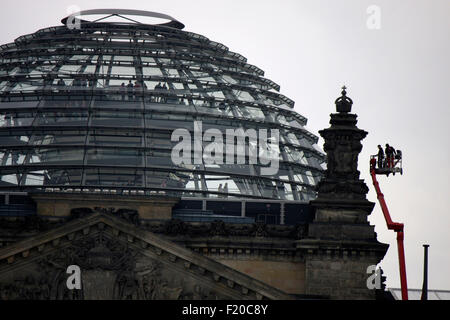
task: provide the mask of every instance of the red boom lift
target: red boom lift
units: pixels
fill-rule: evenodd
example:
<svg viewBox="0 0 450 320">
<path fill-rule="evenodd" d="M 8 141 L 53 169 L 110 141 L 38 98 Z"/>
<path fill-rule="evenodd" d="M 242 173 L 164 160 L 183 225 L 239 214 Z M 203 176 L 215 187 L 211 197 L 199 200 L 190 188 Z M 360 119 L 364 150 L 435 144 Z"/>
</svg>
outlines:
<svg viewBox="0 0 450 320">
<path fill-rule="evenodd" d="M 372 179 L 383 214 L 389 230 L 394 230 L 397 234 L 397 240 L 399 260 L 400 274 L 402 296 L 402 300 L 408 300 L 408 296 L 406 270 L 404 248 L 404 224 L 395 222 L 392 221 L 388 208 L 376 177 L 378 175 L 382 175 L 386 174 L 388 177 L 391 172 L 394 176 L 397 173 L 403 174 L 402 163 L 402 153 L 398 149 L 395 159 L 392 161 L 386 161 L 386 163 L 380 160 L 378 168 L 376 167 L 377 163 L 377 155 L 372 155 L 370 161 L 370 171 Z"/>
</svg>

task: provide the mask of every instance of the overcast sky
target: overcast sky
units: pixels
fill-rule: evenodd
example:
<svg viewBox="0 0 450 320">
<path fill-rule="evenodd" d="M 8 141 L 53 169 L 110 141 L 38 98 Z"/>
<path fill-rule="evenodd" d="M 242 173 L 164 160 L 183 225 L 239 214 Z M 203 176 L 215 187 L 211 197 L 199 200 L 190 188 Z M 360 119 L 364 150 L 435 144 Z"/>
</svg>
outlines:
<svg viewBox="0 0 450 320">
<path fill-rule="evenodd" d="M 354 101 L 353 111 L 359 115 L 359 127 L 369 132 L 359 159 L 359 170 L 371 190 L 368 197 L 373 203 L 377 201 L 368 170 L 369 155 L 376 153 L 378 144 L 389 143 L 404 153 L 404 175 L 378 179 L 394 221 L 405 223 L 405 242 L 408 282 L 409 288 L 421 288 L 423 276 L 423 243 L 430 243 L 429 260 L 429 288 L 450 290 L 450 235 L 449 152 L 450 44 L 450 0 L 444 0 L 347 0 L 313 0 L 309 1 L 297 0 L 235 0 L 107 1 L 83 0 L 35 1 L 15 0 L 1 3 L 0 20 L 0 44 L 11 42 L 20 35 L 32 33 L 41 28 L 59 25 L 69 6 L 76 5 L 82 9 L 107 8 L 125 8 L 160 12 L 170 15 L 187 25 L 185 30 L 201 34 L 224 45 L 248 58 L 248 62 L 264 70 L 266 77 L 281 85 L 281 93 L 296 101 L 295 110 L 309 119 L 308 128 L 314 133 L 329 126 L 329 114 L 335 111 L 334 101 L 340 94 L 342 85 L 348 85 L 348 94 Z M 387 277 L 388 287 L 400 287 L 395 232 L 388 231 L 378 203 L 369 220 L 376 226 L 378 240 L 391 245 L 381 265 Z M 380 29 L 369 29 L 367 22 L 373 16 L 366 11 L 373 4 L 380 9 Z"/>
</svg>

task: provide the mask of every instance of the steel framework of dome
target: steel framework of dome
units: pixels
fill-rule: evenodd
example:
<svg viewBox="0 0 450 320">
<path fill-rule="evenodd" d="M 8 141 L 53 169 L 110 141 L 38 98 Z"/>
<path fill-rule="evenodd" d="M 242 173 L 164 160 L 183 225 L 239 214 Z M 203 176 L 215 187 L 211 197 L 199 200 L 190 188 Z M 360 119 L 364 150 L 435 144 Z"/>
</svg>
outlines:
<svg viewBox="0 0 450 320">
<path fill-rule="evenodd" d="M 119 194 L 170 195 L 186 198 L 254 198 L 307 201 L 315 197 L 315 187 L 323 175 L 324 155 L 316 145 L 319 138 L 305 129 L 307 120 L 293 110 L 294 101 L 278 93 L 280 86 L 265 78 L 262 70 L 247 63 L 246 58 L 203 36 L 181 30 L 184 25 L 173 19 L 170 23 L 157 25 L 141 24 L 129 20 L 125 23 L 82 20 L 81 27 L 71 29 L 66 26 L 51 27 L 17 38 L 14 43 L 0 46 L 0 191 L 28 191 L 32 190 L 80 192 L 106 192 Z M 261 176 L 259 165 L 210 165 L 206 164 L 176 165 L 171 161 L 171 152 L 175 143 L 170 141 L 174 129 L 185 128 L 193 133 L 195 121 L 202 121 L 204 130 L 209 128 L 278 129 L 280 133 L 279 156 L 280 165 L 278 173 L 272 176 Z M 110 12 L 115 16 L 120 16 L 120 12 Z M 130 82 L 136 86 L 126 87 Z"/>
</svg>

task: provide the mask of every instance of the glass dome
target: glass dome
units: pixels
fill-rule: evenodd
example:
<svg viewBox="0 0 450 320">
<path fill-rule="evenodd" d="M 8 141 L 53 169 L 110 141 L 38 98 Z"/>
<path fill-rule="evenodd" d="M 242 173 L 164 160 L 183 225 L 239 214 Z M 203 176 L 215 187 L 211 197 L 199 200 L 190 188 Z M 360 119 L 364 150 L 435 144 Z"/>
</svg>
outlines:
<svg viewBox="0 0 450 320">
<path fill-rule="evenodd" d="M 307 201 L 315 197 L 315 187 L 323 175 L 325 156 L 317 146 L 318 137 L 305 130 L 307 120 L 293 110 L 294 102 L 280 93 L 278 85 L 265 77 L 263 70 L 247 63 L 246 58 L 203 36 L 182 30 L 182 23 L 155 25 L 135 23 L 91 22 L 83 20 L 78 29 L 64 26 L 46 28 L 32 34 L 19 37 L 15 42 L 0 46 L 0 191 L 25 191 L 106 192 L 118 194 L 156 195 L 168 195 L 186 198 L 253 198 Z M 261 164 L 208 164 L 204 156 L 198 164 L 174 164 L 170 156 L 176 143 L 171 140 L 174 131 L 181 128 L 186 129 L 194 136 L 195 126 L 200 121 L 204 131 L 213 128 L 223 131 L 230 129 L 279 129 L 279 145 L 277 149 L 279 160 L 278 173 L 268 176 L 261 175 Z"/>
</svg>

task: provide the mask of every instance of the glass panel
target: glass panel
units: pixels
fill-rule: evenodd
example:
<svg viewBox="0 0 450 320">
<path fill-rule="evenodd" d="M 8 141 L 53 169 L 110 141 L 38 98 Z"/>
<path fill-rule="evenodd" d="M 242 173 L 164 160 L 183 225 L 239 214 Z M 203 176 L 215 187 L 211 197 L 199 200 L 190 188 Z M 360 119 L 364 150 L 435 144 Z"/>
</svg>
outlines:
<svg viewBox="0 0 450 320">
<path fill-rule="evenodd" d="M 169 187 L 180 188 L 184 190 L 201 190 L 201 185 L 200 181 L 201 181 L 200 175 L 189 172 L 177 172 L 174 174 L 171 173 L 169 176 L 170 178 L 167 185 Z"/>
<path fill-rule="evenodd" d="M 223 160 L 224 164 L 205 164 L 205 170 L 208 171 L 224 173 L 232 174 L 234 173 L 236 174 L 251 175 L 254 170 L 251 170 L 250 166 L 246 164 L 239 165 L 237 164 L 231 165 L 225 164 L 226 159 Z M 206 156 L 204 159 L 206 160 Z"/>
<path fill-rule="evenodd" d="M 293 127 L 302 129 L 303 127 L 299 121 L 295 119 L 291 118 L 290 120 L 289 118 L 288 124 Z"/>
<path fill-rule="evenodd" d="M 314 174 L 310 171 L 309 170 L 305 171 L 303 171 L 299 168 L 293 167 L 292 169 L 294 177 L 294 181 L 307 184 L 314 185 L 319 181 L 320 177 L 318 174 Z"/>
<path fill-rule="evenodd" d="M 115 56 L 114 59 L 114 61 L 133 62 L 134 60 L 135 59 L 131 56 Z"/>
<path fill-rule="evenodd" d="M 72 61 L 79 61 L 83 60 L 85 61 L 89 59 L 89 56 L 87 55 L 74 55 L 69 59 Z"/>
<path fill-rule="evenodd" d="M 276 182 L 276 196 L 277 194 L 278 198 L 288 200 L 294 200 L 294 197 L 291 184 L 288 183 Z"/>
<path fill-rule="evenodd" d="M 311 154 L 312 155 L 308 158 L 307 158 L 309 165 L 315 168 L 322 170 L 322 167 L 319 161 L 316 157 Z"/>
<path fill-rule="evenodd" d="M 21 149 L 17 150 L 12 149 L 6 149 L 8 150 L 2 149 L 4 150 L 0 150 L 0 162 L 1 164 L 6 166 L 15 165 L 19 165 L 23 164 L 26 159 L 28 152 L 26 149 L 22 150 Z"/>
<path fill-rule="evenodd" d="M 32 124 L 35 117 L 35 113 L 29 112 L 5 112 L 1 114 L 0 115 L 0 127 L 12 127 L 29 126 Z"/>
<path fill-rule="evenodd" d="M 266 117 L 265 116 L 261 109 L 252 107 L 244 106 L 239 107 L 239 108 L 244 117 L 251 119 L 260 120 L 265 120 Z"/>
<path fill-rule="evenodd" d="M 167 133 L 147 133 L 147 147 L 161 149 L 172 149 L 172 146 L 175 144 L 171 142 L 171 134 Z"/>
<path fill-rule="evenodd" d="M 135 67 L 116 66 L 112 66 L 111 75 L 119 75 L 130 76 L 134 76 L 136 75 L 136 71 Z"/>
<path fill-rule="evenodd" d="M 96 69 L 96 66 L 92 65 L 87 65 L 83 72 L 83 73 L 88 74 L 94 74 Z"/>
<path fill-rule="evenodd" d="M 143 126 L 142 114 L 135 112 L 125 112 L 103 111 L 96 111 L 92 120 L 92 125 L 95 126 L 121 127 L 130 127 L 139 128 Z"/>
<path fill-rule="evenodd" d="M 227 193 L 242 194 L 250 195 L 254 194 L 255 184 L 249 179 L 239 178 L 226 175 L 211 175 L 205 174 L 205 181 L 208 191 L 211 192 Z M 211 195 L 211 197 L 226 197 L 226 195 Z"/>
<path fill-rule="evenodd" d="M 27 145 L 30 137 L 31 133 L 25 134 L 27 133 L 17 134 L 19 133 L 15 134 L 14 135 L 8 132 L 0 132 L 0 146 L 20 146 Z"/>
<path fill-rule="evenodd" d="M 223 75 L 225 76 L 222 76 L 223 80 L 228 83 L 233 84 L 237 84 L 238 82 L 238 81 L 227 75 Z"/>
<path fill-rule="evenodd" d="M 83 164 L 84 152 L 78 148 L 74 149 L 45 148 L 37 148 L 29 151 L 27 163 L 32 164 L 60 165 L 79 165 Z"/>
<path fill-rule="evenodd" d="M 288 181 L 290 181 L 290 177 L 289 168 L 283 165 L 280 165 L 280 167 L 277 173 L 271 177 L 278 179 Z M 262 168 L 258 166 L 257 168 L 258 170 L 258 174 L 260 174 L 260 169 Z"/>
<path fill-rule="evenodd" d="M 70 73 L 68 74 L 78 73 L 78 72 L 81 68 L 81 66 L 79 65 L 64 65 L 59 69 L 58 73 L 61 74 Z"/>
<path fill-rule="evenodd" d="M 119 88 L 119 92 L 120 90 L 119 86 L 120 87 L 123 83 L 124 86 L 126 86 L 126 84 L 123 79 L 110 79 L 108 85 L 109 87 L 107 88 Z"/>
<path fill-rule="evenodd" d="M 179 77 L 179 74 L 177 69 L 167 68 L 165 68 L 165 70 L 166 74 L 170 77 Z"/>
<path fill-rule="evenodd" d="M 28 83 L 18 83 L 9 91 L 12 92 L 30 92 L 42 88 L 43 82 L 41 81 L 31 81 Z"/>
<path fill-rule="evenodd" d="M 173 167 L 175 166 L 172 161 L 171 158 L 171 150 L 153 150 L 151 151 L 147 151 L 146 156 L 147 154 L 147 166 L 164 167 Z"/>
<path fill-rule="evenodd" d="M 299 140 L 298 140 L 296 135 L 293 133 L 288 133 L 287 136 L 288 139 L 287 139 L 290 144 L 291 142 L 291 144 L 299 146 L 300 144 Z"/>
<path fill-rule="evenodd" d="M 21 175 L 20 181 L 20 185 L 25 185 L 30 186 L 28 185 L 41 186 L 48 182 L 48 178 L 46 175 L 44 170 L 40 170 L 42 171 L 34 171 Z"/>
<path fill-rule="evenodd" d="M 153 90 L 157 89 L 157 86 L 161 84 L 161 82 L 153 81 L 144 81 L 144 82 L 146 86 L 149 90 Z"/>
<path fill-rule="evenodd" d="M 130 166 L 143 166 L 143 153 L 141 150 L 129 149 L 98 149 L 89 149 L 87 153 L 87 164 L 90 165 Z"/>
<path fill-rule="evenodd" d="M 8 81 L 1 81 L 0 84 L 0 92 L 2 92 L 6 91 L 8 83 Z M 3 71 L 0 71 L 0 75 L 5 74 L 7 73 Z"/>
<path fill-rule="evenodd" d="M 255 100 L 252 96 L 251 94 L 246 91 L 241 91 L 233 90 L 233 92 L 238 99 L 241 100 L 249 102 L 254 102 Z"/>
<path fill-rule="evenodd" d="M 142 68 L 143 72 L 143 75 L 146 76 L 163 76 L 163 74 L 159 68 L 153 67 L 144 67 Z"/>
<path fill-rule="evenodd" d="M 2 185 L 11 185 L 13 186 L 18 185 L 18 175 L 14 174 L 2 174 L 1 179 Z"/>
<path fill-rule="evenodd" d="M 177 112 L 196 113 L 198 113 L 197 112 L 192 105 L 180 105 L 182 104 L 176 105 L 169 105 L 157 103 L 154 103 L 148 102 L 146 100 L 145 107 L 147 113 L 154 111 L 167 112 L 179 111 Z"/>
<path fill-rule="evenodd" d="M 223 113 L 223 112 L 220 108 L 212 107 L 209 105 L 208 104 L 204 105 L 205 103 L 204 101 L 198 100 L 199 105 L 196 105 L 195 108 L 199 113 L 214 114 L 218 115 L 222 115 Z M 225 121 L 224 119 L 223 121 Z"/>
<path fill-rule="evenodd" d="M 312 146 L 309 140 L 304 137 L 297 134 L 300 145 L 301 146 L 305 148 L 311 149 L 312 147 Z"/>
<path fill-rule="evenodd" d="M 30 144 L 35 145 L 82 145 L 85 143 L 86 133 L 85 131 L 76 132 L 68 131 L 60 131 L 56 132 L 52 131 L 47 133 L 37 133 L 33 135 L 30 141 Z"/>
<path fill-rule="evenodd" d="M 305 187 L 297 185 L 293 185 L 299 197 L 299 199 L 297 200 L 304 201 L 308 201 L 312 200 L 316 197 L 313 191 Z"/>
<path fill-rule="evenodd" d="M 146 175 L 147 187 L 152 188 L 158 188 L 165 189 L 163 188 L 187 190 L 197 190 L 195 186 L 198 185 L 198 178 L 195 174 L 187 172 L 168 172 L 148 171 Z"/>
<path fill-rule="evenodd" d="M 69 169 L 59 170 L 61 169 L 54 170 L 50 169 L 42 171 L 44 175 L 44 186 L 47 185 L 81 185 L 81 169 Z"/>
<path fill-rule="evenodd" d="M 142 103 L 138 101 L 127 101 L 127 103 L 125 103 L 117 101 L 108 101 L 98 100 L 93 102 L 92 107 L 101 109 L 104 108 L 119 109 L 117 110 L 124 109 L 139 109 L 139 110 L 143 108 Z"/>
<path fill-rule="evenodd" d="M 144 177 L 143 170 L 127 169 L 118 169 L 116 168 L 112 169 L 101 168 L 97 169 L 89 169 L 85 170 L 86 178 L 86 185 L 94 185 L 114 187 L 142 187 L 144 184 Z"/>
<path fill-rule="evenodd" d="M 313 176 L 312 172 L 310 171 L 306 171 L 306 175 L 308 179 L 309 184 L 314 185 L 318 182 L 318 180 L 317 176 Z"/>
<path fill-rule="evenodd" d="M 154 58 L 150 57 L 141 57 L 141 61 L 143 62 L 150 63 L 155 63 L 155 62 Z"/>
<path fill-rule="evenodd" d="M 168 182 L 170 179 L 170 173 L 168 172 L 148 171 L 146 173 L 146 179 L 147 187 L 150 188 L 167 188 L 168 186 Z"/>
<path fill-rule="evenodd" d="M 308 162 L 303 151 L 292 148 L 291 148 L 288 146 L 284 146 L 284 149 L 288 158 L 287 160 L 291 162 L 298 163 L 305 165 L 308 165 Z"/>
<path fill-rule="evenodd" d="M 289 124 L 286 119 L 284 115 L 282 114 L 277 114 L 275 118 L 275 121 L 278 123 L 285 125 L 289 125 Z"/>
<path fill-rule="evenodd" d="M 149 129 L 158 129 L 173 130 L 181 128 L 187 129 L 188 131 L 193 132 L 193 122 L 174 121 L 164 120 L 150 119 L 146 119 L 146 128 Z"/>
<path fill-rule="evenodd" d="M 86 126 L 87 124 L 88 113 L 85 111 L 80 110 L 80 111 L 67 112 L 57 111 L 52 112 L 48 111 L 44 112 L 38 114 L 38 116 L 34 125 L 37 126 Z"/>
<path fill-rule="evenodd" d="M 177 93 L 187 93 L 187 90 L 183 90 L 185 89 L 183 84 L 181 83 L 174 82 L 172 83 L 173 87 L 177 90 Z"/>
<path fill-rule="evenodd" d="M 138 134 L 134 134 L 129 132 L 124 132 L 101 130 L 96 130 L 89 135 L 89 145 L 106 146 L 114 146 L 141 147 L 142 145 L 143 136 Z"/>
<path fill-rule="evenodd" d="M 278 196 L 278 190 L 275 181 L 267 181 L 263 180 L 259 182 L 259 188 L 262 196 L 264 197 L 273 198 L 277 198 Z"/>
</svg>

